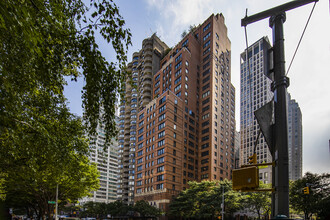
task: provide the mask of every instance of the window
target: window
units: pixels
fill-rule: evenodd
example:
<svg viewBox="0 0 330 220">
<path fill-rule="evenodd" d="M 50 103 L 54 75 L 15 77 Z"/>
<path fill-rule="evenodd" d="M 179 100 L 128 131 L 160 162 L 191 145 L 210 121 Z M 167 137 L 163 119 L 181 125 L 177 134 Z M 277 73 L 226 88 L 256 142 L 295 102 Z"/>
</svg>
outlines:
<svg viewBox="0 0 330 220">
<path fill-rule="evenodd" d="M 202 176 L 201 174 L 201 179 L 207 179 L 208 178 L 208 174 L 203 174 Z"/>
<path fill-rule="evenodd" d="M 164 161 L 164 157 L 159 158 L 157 160 L 157 164 L 159 164 L 164 163 L 165 159 Z"/>
<path fill-rule="evenodd" d="M 211 24 L 209 23 L 203 28 L 203 32 L 204 32 L 210 28 Z"/>
<path fill-rule="evenodd" d="M 205 151 L 201 153 L 202 158 L 203 157 L 209 155 L 209 151 Z"/>
<path fill-rule="evenodd" d="M 166 100 L 166 96 L 165 96 L 159 100 L 159 105 L 163 104 Z"/>
<path fill-rule="evenodd" d="M 206 121 L 202 123 L 202 127 L 204 127 L 208 125 L 209 125 L 209 120 Z"/>
<path fill-rule="evenodd" d="M 206 143 L 202 145 L 201 148 L 202 149 L 204 149 L 209 147 L 209 143 Z"/>
<path fill-rule="evenodd" d="M 138 130 L 138 133 L 139 135 L 143 133 L 144 129 L 144 127 L 142 127 L 142 128 Z"/>
<path fill-rule="evenodd" d="M 206 55 L 209 51 L 210 53 L 210 47 L 207 48 L 207 49 L 203 51 L 203 55 Z"/>
<path fill-rule="evenodd" d="M 209 140 L 209 135 L 202 137 L 202 142 L 205 141 Z"/>
<path fill-rule="evenodd" d="M 207 104 L 210 100 L 210 98 L 208 98 L 202 101 L 202 105 L 203 105 Z"/>
<path fill-rule="evenodd" d="M 204 49 L 210 45 L 210 40 L 208 40 L 203 46 Z"/>
<path fill-rule="evenodd" d="M 159 108 L 159 113 L 163 113 L 161 112 L 165 111 L 166 107 L 166 104 L 165 104 Z"/>
<path fill-rule="evenodd" d="M 162 189 L 163 189 L 164 185 L 163 187 L 163 183 L 159 184 L 157 184 L 156 187 L 157 190 Z"/>
<path fill-rule="evenodd" d="M 158 138 L 161 138 L 165 136 L 165 130 L 158 133 Z"/>
<path fill-rule="evenodd" d="M 208 110 L 209 110 L 209 105 L 207 106 L 203 108 L 202 107 L 202 112 L 204 112 Z"/>
<path fill-rule="evenodd" d="M 182 61 L 179 62 L 179 63 L 175 65 L 175 70 L 176 70 L 181 67 L 182 63 Z"/>
<path fill-rule="evenodd" d="M 165 171 L 164 170 L 164 166 L 161 166 L 157 167 L 157 173 Z"/>
<path fill-rule="evenodd" d="M 164 174 L 160 175 L 157 176 L 157 181 L 163 181 L 164 179 Z"/>
<path fill-rule="evenodd" d="M 210 84 L 209 83 L 207 84 L 206 85 L 202 87 L 202 91 L 203 91 L 210 87 Z"/>
<path fill-rule="evenodd" d="M 175 87 L 174 92 L 176 93 L 180 88 L 181 90 L 181 84 L 179 84 L 179 85 Z"/>
<path fill-rule="evenodd" d="M 204 120 L 208 118 L 209 118 L 209 113 L 206 114 L 205 113 L 202 117 L 202 120 Z"/>
<path fill-rule="evenodd" d="M 204 65 L 203 66 L 203 70 L 204 70 L 210 66 L 210 62 L 208 62 Z"/>
<path fill-rule="evenodd" d="M 182 58 L 182 54 L 181 53 L 175 58 L 175 62 L 177 62 Z"/>
<path fill-rule="evenodd" d="M 143 154 L 143 150 L 139 151 L 137 154 L 138 156 L 142 156 Z"/>
<path fill-rule="evenodd" d="M 202 130 L 202 134 L 208 133 L 209 132 L 209 128 L 204 129 Z"/>
<path fill-rule="evenodd" d="M 158 142 L 158 147 L 160 147 L 164 145 L 165 144 L 165 140 L 161 140 L 159 141 Z"/>
<path fill-rule="evenodd" d="M 210 76 L 208 76 L 204 78 L 202 82 L 203 84 L 207 82 L 208 80 L 209 82 Z"/>
<path fill-rule="evenodd" d="M 181 76 L 177 78 L 174 82 L 175 85 L 179 83 L 180 81 L 181 83 Z"/>
<path fill-rule="evenodd" d="M 201 167 L 201 171 L 203 172 L 208 170 L 208 166 L 204 166 L 206 167 Z"/>
<path fill-rule="evenodd" d="M 180 69 L 175 73 L 175 77 L 179 76 L 181 74 L 182 70 Z"/>
<path fill-rule="evenodd" d="M 211 34 L 211 32 L 209 32 L 203 37 L 203 41 L 207 40 L 210 36 Z"/>
<path fill-rule="evenodd" d="M 165 113 L 161 115 L 160 115 L 158 119 L 159 119 L 159 122 L 165 119 Z"/>
<path fill-rule="evenodd" d="M 162 149 L 158 150 L 157 153 L 158 156 L 164 154 L 165 150 L 163 147 Z"/>
<path fill-rule="evenodd" d="M 201 164 L 205 164 L 209 162 L 209 159 L 208 158 L 206 159 L 201 160 Z"/>
<path fill-rule="evenodd" d="M 158 130 L 160 130 L 164 128 L 165 128 L 165 122 L 162 123 L 158 125 Z"/>
</svg>

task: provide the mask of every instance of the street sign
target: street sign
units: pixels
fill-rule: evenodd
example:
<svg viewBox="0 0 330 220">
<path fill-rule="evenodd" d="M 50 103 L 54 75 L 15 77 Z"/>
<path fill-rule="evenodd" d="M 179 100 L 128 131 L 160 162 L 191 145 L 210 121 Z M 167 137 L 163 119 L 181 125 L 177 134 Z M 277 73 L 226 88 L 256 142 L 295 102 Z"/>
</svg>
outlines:
<svg viewBox="0 0 330 220">
<path fill-rule="evenodd" d="M 56 204 L 56 202 L 54 201 L 48 201 L 48 204 Z"/>
</svg>

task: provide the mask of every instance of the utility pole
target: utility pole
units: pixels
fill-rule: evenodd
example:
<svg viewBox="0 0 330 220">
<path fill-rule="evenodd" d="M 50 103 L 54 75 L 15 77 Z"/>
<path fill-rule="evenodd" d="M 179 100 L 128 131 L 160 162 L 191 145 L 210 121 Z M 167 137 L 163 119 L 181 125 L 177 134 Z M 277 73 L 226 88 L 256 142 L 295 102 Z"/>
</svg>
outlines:
<svg viewBox="0 0 330 220">
<path fill-rule="evenodd" d="M 288 137 L 287 114 L 287 88 L 289 85 L 289 79 L 285 75 L 284 37 L 283 30 L 283 23 L 286 21 L 285 12 L 312 2 L 316 2 L 319 0 L 295 0 L 248 17 L 247 16 L 241 20 L 241 26 L 247 27 L 247 25 L 266 18 L 270 18 L 270 27 L 272 28 L 273 36 L 273 47 L 274 79 L 271 88 L 274 93 L 274 114 L 275 118 L 274 133 L 272 140 L 273 146 L 269 146 L 271 150 L 272 156 L 276 166 L 273 166 L 272 175 L 272 186 L 275 190 L 272 195 L 272 218 L 287 218 L 289 215 L 289 178 L 288 165 L 289 167 L 288 158 Z"/>
<path fill-rule="evenodd" d="M 56 186 L 56 198 L 55 213 L 55 220 L 58 220 L 57 216 L 58 212 L 58 183 Z"/>
<path fill-rule="evenodd" d="M 222 184 L 222 220 L 224 220 L 224 187 Z"/>
</svg>

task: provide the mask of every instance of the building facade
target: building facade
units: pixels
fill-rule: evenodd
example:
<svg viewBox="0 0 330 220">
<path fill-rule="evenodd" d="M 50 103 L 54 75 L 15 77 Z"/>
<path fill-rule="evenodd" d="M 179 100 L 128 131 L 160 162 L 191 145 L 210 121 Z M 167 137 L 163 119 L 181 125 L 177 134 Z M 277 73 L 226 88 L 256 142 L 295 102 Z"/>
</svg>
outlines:
<svg viewBox="0 0 330 220">
<path fill-rule="evenodd" d="M 235 127 L 235 89 L 231 83 L 230 55 L 230 41 L 228 37 L 223 14 L 212 15 L 189 33 L 161 59 L 159 69 L 154 75 L 152 91 L 153 100 L 140 109 L 137 115 L 136 124 L 135 164 L 136 168 L 135 177 L 135 201 L 143 199 L 160 208 L 166 210 L 172 197 L 182 190 L 188 188 L 188 181 L 216 180 L 231 179 L 231 172 L 234 167 Z"/>
<path fill-rule="evenodd" d="M 302 114 L 299 106 L 295 99 L 291 99 L 291 94 L 288 94 L 288 143 L 289 165 L 289 179 L 292 180 L 296 180 L 302 178 Z"/>
<path fill-rule="evenodd" d="M 160 61 L 164 53 L 168 49 L 167 44 L 163 43 L 155 34 L 148 38 L 142 41 L 142 49 L 138 52 L 133 53 L 132 61 L 127 65 L 127 70 L 131 75 L 126 82 L 126 86 L 121 104 L 119 109 L 120 113 L 119 124 L 119 134 L 118 138 L 119 144 L 119 159 L 118 157 L 119 166 L 118 191 L 117 189 L 118 199 L 127 204 L 133 204 L 134 195 L 135 161 L 136 131 L 137 113 L 147 105 L 153 98 L 152 92 L 153 76 L 159 69 Z"/>
<path fill-rule="evenodd" d="M 235 132 L 235 167 L 234 165 L 235 169 L 239 169 L 240 167 L 240 161 L 239 163 L 240 159 L 240 132 L 236 131 Z"/>
<path fill-rule="evenodd" d="M 253 113 L 268 102 L 273 98 L 273 94 L 270 89 L 271 87 L 271 80 L 265 76 L 267 69 L 268 50 L 272 47 L 271 46 L 267 37 L 263 37 L 252 45 L 241 54 L 240 80 L 241 80 L 240 119 L 240 132 L 241 138 L 240 161 L 240 165 L 248 164 L 248 157 L 252 155 L 254 152 L 256 138 L 259 130 L 259 125 Z M 267 144 L 262 134 L 261 135 L 256 147 L 257 161 L 258 163 L 269 162 L 273 160 Z M 259 169 L 260 173 L 259 178 L 266 183 L 271 183 L 271 167 Z"/>
<path fill-rule="evenodd" d="M 271 47 L 271 46 L 267 37 L 263 37 L 252 45 L 246 50 L 241 55 L 241 113 L 240 117 L 241 131 L 240 165 L 248 164 L 248 157 L 252 155 L 253 153 L 257 135 L 259 130 L 259 126 L 254 114 L 255 111 L 273 99 L 273 94 L 271 91 L 271 85 L 272 81 L 266 76 L 268 55 L 268 51 Z M 294 99 L 293 101 L 288 93 L 288 133 L 289 179 L 294 180 L 301 178 L 302 174 L 302 131 L 301 112 L 299 106 Z M 257 163 L 272 162 L 272 157 L 267 144 L 261 133 L 260 138 L 256 147 L 257 159 Z M 266 183 L 271 183 L 271 174 L 272 170 L 270 166 L 268 167 L 259 169 L 259 178 Z M 247 67 L 249 62 L 250 68 Z M 247 61 L 246 57 L 250 58 Z"/>
<path fill-rule="evenodd" d="M 92 163 L 95 163 L 100 174 L 99 179 L 100 183 L 100 187 L 97 191 L 91 192 L 91 196 L 82 199 L 79 201 L 83 203 L 90 201 L 104 203 L 108 203 L 116 201 L 117 197 L 117 189 L 118 167 L 118 142 L 114 139 L 112 139 L 112 143 L 105 147 L 105 135 L 104 126 L 99 122 L 97 129 L 97 135 L 90 137 L 90 145 L 89 143 L 90 151 L 89 158 Z"/>
</svg>

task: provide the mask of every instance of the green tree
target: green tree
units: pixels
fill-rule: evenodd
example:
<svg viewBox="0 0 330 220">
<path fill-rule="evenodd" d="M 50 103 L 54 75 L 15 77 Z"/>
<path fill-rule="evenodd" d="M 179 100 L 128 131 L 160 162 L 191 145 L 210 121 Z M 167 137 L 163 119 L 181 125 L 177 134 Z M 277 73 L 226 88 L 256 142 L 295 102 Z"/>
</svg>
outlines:
<svg viewBox="0 0 330 220">
<path fill-rule="evenodd" d="M 304 177 L 300 179 L 293 182 L 290 186 L 290 203 L 293 209 L 300 212 L 304 212 L 305 219 L 310 219 L 313 214 L 315 214 L 322 219 L 330 216 L 330 210 L 329 212 L 330 202 L 330 174 L 314 174 L 307 172 Z M 309 187 L 309 194 L 304 194 L 303 189 L 305 187 Z"/>
<path fill-rule="evenodd" d="M 85 139 L 81 120 L 70 113 L 66 107 L 60 106 L 56 107 L 52 106 L 47 108 L 45 105 L 43 111 L 47 112 L 41 117 L 36 117 L 30 121 L 38 126 L 21 126 L 14 131 L 20 136 L 13 139 L 7 139 L 3 140 L 5 146 L 18 146 L 21 150 L 11 157 L 14 161 L 13 165 L 8 167 L 2 173 L 6 175 L 4 179 L 4 190 L 6 194 L 5 201 L 8 206 L 13 207 L 17 207 L 22 206 L 27 208 L 31 208 L 42 217 L 47 213 L 53 213 L 54 205 L 48 204 L 48 201 L 55 201 L 57 183 L 59 186 L 59 199 L 63 202 L 71 202 L 87 195 L 91 191 L 98 189 L 98 172 L 95 165 L 91 164 L 86 155 L 88 149 L 88 145 Z"/>
<path fill-rule="evenodd" d="M 108 140 L 116 133 L 115 124 L 115 105 L 118 93 L 121 89 L 126 76 L 124 71 L 121 71 L 127 59 L 125 54 L 127 47 L 131 42 L 131 35 L 128 29 L 124 29 L 125 22 L 120 15 L 117 6 L 110 0 L 96 0 L 87 5 L 81 0 L 72 1 L 68 0 L 59 1 L 55 0 L 2 0 L 0 4 L 0 109 L 1 133 L 5 132 L 9 139 L 16 133 L 8 134 L 5 128 L 16 126 L 20 126 L 29 124 L 23 113 L 27 111 L 42 107 L 35 103 L 36 99 L 50 105 L 54 97 L 62 100 L 66 76 L 76 81 L 78 77 L 84 78 L 85 82 L 82 92 L 84 111 L 84 117 L 89 133 L 94 133 L 99 119 L 101 105 L 104 110 L 103 120 Z M 108 62 L 103 56 L 96 41 L 96 34 L 102 36 L 105 41 L 111 44 L 116 62 Z"/>
<path fill-rule="evenodd" d="M 143 200 L 138 200 L 134 205 L 134 211 L 139 213 L 141 217 L 157 217 L 161 215 L 161 210 L 153 206 L 152 206 L 147 202 Z"/>
<path fill-rule="evenodd" d="M 68 110 L 63 92 L 67 77 L 76 80 L 80 77 L 86 81 L 82 91 L 85 124 L 88 133 L 95 134 L 95 129 L 100 118 L 100 108 L 103 108 L 104 116 L 101 120 L 105 125 L 107 141 L 116 134 L 115 123 L 115 107 L 118 91 L 120 91 L 126 76 L 122 69 L 127 59 L 125 53 L 130 42 L 130 31 L 124 28 L 125 22 L 119 14 L 117 6 L 110 0 L 98 0 L 92 1 L 86 6 L 82 0 L 65 0 L 61 1 L 53 0 L 2 0 L 0 4 L 0 154 L 0 179 L 2 198 L 6 200 L 7 205 L 23 205 L 31 207 L 40 215 L 53 212 L 53 206 L 47 204 L 47 200 L 54 200 L 56 184 L 59 184 L 60 200 L 65 201 L 73 200 L 86 195 L 91 190 L 96 189 L 98 184 L 96 167 L 90 164 L 86 156 L 88 149 L 87 141 L 84 137 L 86 132 L 80 118 L 73 116 Z M 96 41 L 97 32 L 107 42 L 112 45 L 115 62 L 108 62 L 103 56 Z"/>
<path fill-rule="evenodd" d="M 212 218 L 221 215 L 222 208 L 221 210 L 222 197 L 224 191 L 224 201 L 225 205 L 224 208 L 226 216 L 232 216 L 233 213 L 238 210 L 242 207 L 242 202 L 244 198 L 240 193 L 232 191 L 231 182 L 227 180 L 222 181 L 215 181 L 189 182 L 189 188 L 181 192 L 170 204 L 170 215 L 176 216 L 180 216 L 186 218 Z"/>
<path fill-rule="evenodd" d="M 266 191 L 263 191 L 259 192 L 251 192 L 246 194 L 246 198 L 245 202 L 246 206 L 250 211 L 255 213 L 258 215 L 258 219 L 262 218 L 261 217 L 261 215 L 267 216 L 270 214 L 271 206 L 271 192 Z M 263 189 L 267 188 L 271 188 L 270 184 L 265 184 L 261 181 L 260 180 L 259 187 L 259 188 Z"/>
</svg>

